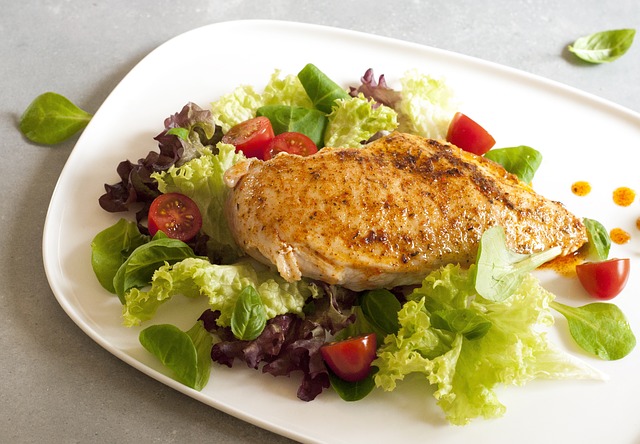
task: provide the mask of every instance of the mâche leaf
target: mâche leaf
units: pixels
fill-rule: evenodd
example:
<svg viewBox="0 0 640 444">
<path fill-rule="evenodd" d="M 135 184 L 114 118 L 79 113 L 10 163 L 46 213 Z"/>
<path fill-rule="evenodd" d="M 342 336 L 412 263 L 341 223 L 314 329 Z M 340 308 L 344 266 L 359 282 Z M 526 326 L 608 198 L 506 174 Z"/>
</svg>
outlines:
<svg viewBox="0 0 640 444">
<path fill-rule="evenodd" d="M 360 299 L 360 305 L 363 313 L 369 323 L 385 335 L 390 334 L 396 334 L 400 326 L 397 317 L 397 312 L 401 309 L 401 305 L 397 298 L 389 290 L 383 289 L 376 289 L 363 293 Z"/>
<path fill-rule="evenodd" d="M 591 63 L 605 63 L 614 61 L 626 53 L 633 42 L 635 35 L 635 29 L 620 29 L 599 32 L 579 38 L 575 41 L 573 45 L 569 45 L 568 49 L 581 59 Z"/>
<path fill-rule="evenodd" d="M 526 183 L 530 183 L 534 176 L 542 161 L 542 154 L 533 148 L 522 145 L 523 146 L 494 149 L 487 152 L 484 156 L 503 166 L 509 172 L 516 175 L 522 181 Z"/>
<path fill-rule="evenodd" d="M 592 219 L 584 218 L 583 223 L 587 229 L 588 241 L 588 247 L 589 255 L 594 257 L 599 260 L 607 260 L 609 253 L 611 244 L 611 240 L 608 232 L 604 226 L 599 222 Z"/>
<path fill-rule="evenodd" d="M 520 254 L 510 251 L 507 247 L 504 229 L 498 225 L 485 231 L 481 239 L 478 250 L 475 288 L 479 295 L 489 300 L 498 302 L 507 299 L 521 283 L 526 274 L 557 256 L 560 252 L 560 247 L 555 247 L 548 250 L 532 254 Z"/>
<path fill-rule="evenodd" d="M 174 325 L 168 324 L 153 325 L 142 330 L 139 336 L 139 340 L 142 346 L 160 360 L 162 364 L 171 370 L 178 381 L 196 390 L 201 390 L 207 383 L 210 376 L 212 337 L 204 327 L 202 321 L 197 321 L 195 325 L 185 333 Z"/>
<path fill-rule="evenodd" d="M 264 116 L 268 118 L 271 123 L 276 135 L 286 132 L 298 132 L 306 135 L 321 149 L 324 145 L 324 135 L 327 124 L 327 116 L 321 111 L 297 106 L 275 105 L 269 105 L 258 108 L 256 116 Z"/>
<path fill-rule="evenodd" d="M 331 113 L 334 102 L 338 99 L 348 99 L 350 96 L 346 91 L 327 76 L 314 65 L 309 63 L 298 73 L 298 77 L 313 104 L 315 108 L 327 114 Z"/>
<path fill-rule="evenodd" d="M 113 283 L 114 278 L 118 270 L 136 248 L 149 241 L 149 237 L 140 233 L 136 223 L 121 218 L 117 223 L 107 228 L 96 235 L 92 241 L 91 246 L 92 253 L 91 258 L 92 267 L 98 280 L 103 287 L 111 293 L 115 293 L 115 289 Z"/>
<path fill-rule="evenodd" d="M 163 232 L 158 232 L 151 241 L 137 247 L 119 268 L 114 277 L 113 284 L 116 293 L 124 305 L 125 303 L 125 293 L 132 288 L 140 288 L 149 284 L 155 271 L 161 266 L 167 263 L 171 264 L 182 260 L 186 258 L 195 257 L 193 250 L 186 244 L 180 240 L 168 238 Z"/>
<path fill-rule="evenodd" d="M 48 145 L 54 145 L 62 142 L 86 127 L 93 115 L 78 107 L 65 97 L 53 92 L 47 92 L 35 98 L 23 113 L 20 120 L 20 131 L 30 140 L 37 143 Z"/>
<path fill-rule="evenodd" d="M 549 304 L 567 319 L 571 336 L 582 349 L 605 360 L 615 360 L 623 358 L 631 352 L 636 344 L 636 339 L 622 311 L 615 304 L 598 302 L 589 304 L 579 307 L 573 307 L 553 301 Z"/>
</svg>

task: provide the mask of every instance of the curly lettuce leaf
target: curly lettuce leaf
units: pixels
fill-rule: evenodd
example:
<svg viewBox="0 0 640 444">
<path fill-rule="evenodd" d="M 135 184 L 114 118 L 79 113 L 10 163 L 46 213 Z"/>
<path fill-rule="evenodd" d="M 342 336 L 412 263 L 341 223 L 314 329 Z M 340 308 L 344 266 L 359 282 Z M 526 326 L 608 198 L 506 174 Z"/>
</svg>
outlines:
<svg viewBox="0 0 640 444">
<path fill-rule="evenodd" d="M 178 165 L 198 156 L 207 147 L 212 147 L 221 139 L 222 135 L 220 128 L 215 125 L 211 112 L 203 109 L 190 101 L 183 107 L 181 111 L 166 118 L 164 122 L 164 130 L 154 138 L 158 143 L 159 151 L 149 151 L 145 158 L 139 159 L 136 164 L 128 160 L 124 160 L 117 165 L 117 173 L 121 181 L 115 184 L 105 184 L 105 192 L 99 199 L 100 207 L 109 212 L 117 212 L 128 211 L 134 203 L 144 203 L 135 216 L 138 222 L 146 218 L 150 203 L 157 197 L 159 193 L 155 180 L 151 177 L 152 173 L 165 170 L 174 165 Z M 146 227 L 138 225 L 146 233 Z"/>
<path fill-rule="evenodd" d="M 278 105 L 295 106 L 312 109 L 313 104 L 298 77 L 294 74 L 290 74 L 281 79 L 280 74 L 280 70 L 275 70 L 266 86 L 262 94 L 263 105 Z"/>
<path fill-rule="evenodd" d="M 198 258 L 189 258 L 171 265 L 166 264 L 155 271 L 149 290 L 132 289 L 125 294 L 125 304 L 123 308 L 124 325 L 133 326 L 152 318 L 160 306 L 178 294 L 193 298 L 203 296 L 207 297 L 211 309 L 219 311 L 218 325 L 229 326 L 236 302 L 243 289 L 251 285 L 256 289 L 262 301 L 268 319 L 287 313 L 301 314 L 305 301 L 310 297 L 320 297 L 320 290 L 316 285 L 303 280 L 292 283 L 286 282 L 278 273 L 249 260 L 232 265 L 215 265 L 204 259 Z"/>
<path fill-rule="evenodd" d="M 325 134 L 325 146 L 336 147 L 358 147 L 368 140 L 375 134 L 381 131 L 392 131 L 398 126 L 397 113 L 392 109 L 386 106 L 378 106 L 374 100 L 365 98 L 361 93 L 356 97 L 336 100 L 331 113 L 328 116 L 328 122 Z"/>
<path fill-rule="evenodd" d="M 246 85 L 240 86 L 211 104 L 211 110 L 215 123 L 220 126 L 225 134 L 233 126 L 256 116 L 257 109 L 266 105 L 278 105 L 299 106 L 309 108 L 314 108 L 312 103 L 296 75 L 288 75 L 281 79 L 279 70 L 275 70 L 261 94 L 252 86 Z"/>
<path fill-rule="evenodd" d="M 393 390 L 398 382 L 411 373 L 423 373 L 430 384 L 436 387 L 434 395 L 448 420 L 454 424 L 463 425 L 478 417 L 495 418 L 503 415 L 506 409 L 496 396 L 495 388 L 499 385 L 522 385 L 536 378 L 561 379 L 591 378 L 600 379 L 601 375 L 583 363 L 556 349 L 548 340 L 544 328 L 552 325 L 554 319 L 549 308 L 553 295 L 541 287 L 537 279 L 530 274 L 526 275 L 521 284 L 510 298 L 501 302 L 488 301 L 475 294 L 473 287 L 473 270 L 467 271 L 452 264 L 431 274 L 423 281 L 423 285 L 412 293 L 398 315 L 401 327 L 397 334 L 387 336 L 373 364 L 380 369 L 375 377 L 376 385 L 386 390 Z M 483 336 L 470 340 L 462 334 L 435 328 L 431 321 L 432 313 L 462 308 L 473 310 L 492 324 Z"/>
<path fill-rule="evenodd" d="M 405 73 L 401 80 L 402 89 L 401 90 L 402 98 L 395 108 L 399 115 L 399 131 L 405 132 L 435 139 L 445 139 L 450 121 L 458 107 L 458 103 L 454 96 L 454 92 L 443 79 L 437 79 L 413 69 Z"/>
<path fill-rule="evenodd" d="M 256 110 L 264 104 L 261 95 L 255 91 L 254 87 L 249 85 L 244 85 L 238 87 L 231 92 L 222 96 L 215 102 L 211 103 L 211 109 L 215 123 L 221 127 L 224 133 L 228 132 L 231 127 L 254 117 Z"/>
<path fill-rule="evenodd" d="M 151 176 L 157 181 L 159 190 L 163 193 L 176 192 L 189 196 L 196 203 L 203 217 L 202 231 L 208 236 L 207 246 L 209 252 L 216 252 L 216 261 L 230 263 L 244 255 L 234 241 L 224 214 L 224 203 L 229 191 L 223 180 L 224 172 L 230 167 L 241 160 L 245 159 L 244 155 L 235 151 L 234 145 L 219 143 L 217 147 L 218 153 L 214 154 L 208 149 L 204 150 L 201 156 L 190 161 L 178 167 L 173 166 L 164 172 L 155 173 Z"/>
</svg>

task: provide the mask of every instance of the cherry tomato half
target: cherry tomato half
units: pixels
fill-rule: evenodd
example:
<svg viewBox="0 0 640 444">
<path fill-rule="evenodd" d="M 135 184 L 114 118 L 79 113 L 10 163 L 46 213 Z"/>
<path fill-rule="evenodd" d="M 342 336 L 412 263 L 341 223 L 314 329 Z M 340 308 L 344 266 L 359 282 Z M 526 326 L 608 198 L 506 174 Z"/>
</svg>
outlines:
<svg viewBox="0 0 640 444">
<path fill-rule="evenodd" d="M 576 266 L 577 275 L 582 285 L 589 294 L 596 298 L 605 300 L 610 299 L 618 295 L 624 288 L 628 280 L 630 269 L 630 262 L 628 258 L 623 259 L 614 259 L 598 262 L 586 262 Z"/>
<path fill-rule="evenodd" d="M 234 145 L 237 151 L 242 151 L 248 157 L 255 157 L 262 159 L 266 147 L 274 137 L 274 132 L 271 123 L 267 117 L 261 116 L 242 122 L 232 127 L 222 138 L 222 142 Z"/>
<path fill-rule="evenodd" d="M 479 155 L 483 155 L 495 145 L 495 140 L 484 128 L 464 114 L 457 111 L 449 126 L 446 138 L 448 142 L 453 144 L 466 151 Z"/>
<path fill-rule="evenodd" d="M 264 152 L 263 156 L 264 160 L 269 160 L 280 152 L 286 152 L 290 154 L 294 154 L 303 156 L 307 156 L 316 153 L 318 150 L 314 142 L 304 134 L 296 132 L 286 132 L 278 135 L 269 143 Z"/>
<path fill-rule="evenodd" d="M 200 211 L 194 201 L 187 196 L 179 193 L 167 193 L 159 196 L 151 203 L 148 214 L 148 227 L 150 235 L 154 236 L 158 231 L 162 231 L 170 238 L 186 241 L 190 240 L 196 236 L 202 225 L 202 219 Z"/>
<path fill-rule="evenodd" d="M 326 344 L 320 348 L 321 355 L 331 370 L 340 378 L 349 382 L 354 382 L 362 380 L 369 374 L 371 363 L 376 357 L 377 342 L 375 333 L 365 335 L 352 338 L 337 342 Z"/>
</svg>

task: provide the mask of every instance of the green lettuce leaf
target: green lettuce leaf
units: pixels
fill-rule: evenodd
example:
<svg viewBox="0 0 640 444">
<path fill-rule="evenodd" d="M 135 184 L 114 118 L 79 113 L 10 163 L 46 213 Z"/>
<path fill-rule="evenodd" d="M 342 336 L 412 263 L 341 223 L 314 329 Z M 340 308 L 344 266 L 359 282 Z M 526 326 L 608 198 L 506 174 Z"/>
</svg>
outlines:
<svg viewBox="0 0 640 444">
<path fill-rule="evenodd" d="M 359 147 L 372 136 L 380 131 L 392 131 L 398 127 L 397 114 L 393 109 L 383 105 L 375 107 L 376 101 L 365 98 L 362 93 L 356 97 L 336 100 L 331 113 L 328 116 L 328 122 L 325 134 L 325 146 L 336 147 Z"/>
<path fill-rule="evenodd" d="M 151 176 L 158 182 L 158 188 L 162 193 L 177 192 L 188 196 L 196 203 L 202 215 L 203 220 L 202 231 L 209 237 L 208 244 L 208 250 L 218 252 L 219 257 L 215 258 L 225 263 L 232 263 L 244 254 L 234 241 L 224 214 L 224 203 L 230 190 L 223 181 L 224 172 L 230 167 L 241 160 L 245 160 L 245 155 L 236 152 L 234 146 L 227 144 L 217 143 L 218 154 L 214 154 L 207 148 L 202 155 L 178 167 L 172 166 L 165 172 L 155 173 Z"/>
<path fill-rule="evenodd" d="M 233 126 L 256 116 L 257 109 L 266 105 L 280 105 L 299 106 L 313 109 L 313 105 L 297 76 L 290 74 L 281 79 L 280 70 L 275 70 L 262 93 L 257 92 L 253 86 L 245 85 L 237 87 L 234 91 L 223 96 L 211 104 L 211 109 L 215 123 L 220 126 L 225 134 Z"/>
<path fill-rule="evenodd" d="M 310 297 L 321 297 L 320 289 L 314 284 L 303 280 L 291 283 L 287 282 L 276 272 L 252 260 L 248 260 L 232 265 L 215 265 L 204 259 L 198 258 L 189 258 L 171 265 L 167 264 L 159 268 L 153 275 L 151 286 L 148 290 L 133 289 L 126 293 L 123 315 L 125 325 L 132 326 L 153 318 L 159 306 L 168 301 L 177 294 L 192 298 L 206 296 L 212 310 L 219 310 L 221 314 L 217 322 L 221 326 L 229 326 L 238 297 L 245 287 L 251 286 L 256 289 L 263 303 L 267 319 L 286 313 L 294 313 L 302 315 L 302 309 L 306 300 Z"/>
<path fill-rule="evenodd" d="M 254 87 L 247 85 L 238 87 L 230 93 L 224 95 L 218 100 L 210 105 L 213 116 L 214 122 L 222 128 L 224 134 L 233 126 L 254 117 L 257 109 L 264 104 L 261 95 L 255 91 Z"/>
<path fill-rule="evenodd" d="M 262 95 L 263 105 L 280 105 L 295 106 L 313 109 L 313 104 L 298 77 L 294 74 L 290 74 L 280 79 L 280 70 L 276 70 L 272 75 L 268 83 L 265 87 Z"/>
<path fill-rule="evenodd" d="M 402 97 L 396 109 L 399 115 L 399 131 L 410 133 L 433 139 L 445 139 L 450 121 L 458 107 L 458 103 L 452 90 L 443 79 L 436 79 L 415 70 L 410 70 L 405 73 L 401 80 L 402 87 L 401 91 Z"/>
<path fill-rule="evenodd" d="M 423 285 L 412 293 L 398 315 L 401 327 L 397 334 L 387 336 L 373 364 L 380 369 L 375 377 L 376 386 L 392 391 L 398 382 L 411 373 L 423 373 L 430 384 L 436 387 L 434 395 L 448 420 L 454 424 L 463 425 L 478 417 L 493 418 L 503 415 L 507 408 L 498 400 L 495 390 L 497 385 L 521 385 L 536 378 L 564 379 L 585 378 L 601 379 L 601 375 L 583 363 L 556 349 L 548 340 L 544 328 L 552 325 L 554 319 L 548 306 L 554 296 L 542 288 L 534 276 L 528 273 L 514 294 L 507 300 L 500 302 L 488 301 L 475 294 L 473 287 L 473 270 L 465 271 L 458 266 L 450 265 L 431 274 L 424 280 Z M 476 312 L 492 324 L 483 336 L 470 340 L 462 334 L 435 328 L 431 322 L 431 317 L 436 311 L 440 313 L 464 308 Z"/>
</svg>

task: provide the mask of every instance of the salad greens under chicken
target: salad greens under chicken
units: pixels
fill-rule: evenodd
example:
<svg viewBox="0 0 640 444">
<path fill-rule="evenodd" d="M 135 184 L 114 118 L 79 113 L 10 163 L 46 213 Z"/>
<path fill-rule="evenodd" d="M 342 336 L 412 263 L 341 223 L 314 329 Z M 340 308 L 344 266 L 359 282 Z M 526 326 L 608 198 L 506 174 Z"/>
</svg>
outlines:
<svg viewBox="0 0 640 444">
<path fill-rule="evenodd" d="M 305 278 L 287 283 L 277 271 L 246 256 L 232 238 L 223 208 L 229 191 L 223 179 L 224 172 L 247 156 L 226 138 L 233 128 L 259 116 L 268 118 L 276 134 L 289 133 L 305 134 L 317 150 L 325 146 L 358 147 L 384 133 L 397 130 L 436 139 L 446 139 L 459 104 L 447 82 L 412 70 L 402 76 L 399 89 L 390 88 L 382 75 L 376 80 L 369 69 L 358 85 L 345 91 L 310 63 L 296 75 L 283 75 L 277 69 L 261 92 L 250 86 L 241 86 L 203 109 L 192 102 L 164 121 L 164 130 L 155 137 L 159 147 L 135 163 L 125 159 L 116 167 L 120 182 L 106 186 L 99 202 L 105 211 L 135 213 L 135 220 L 124 218 L 96 235 L 92 243 L 92 266 L 101 285 L 120 299 L 124 326 L 141 326 L 140 343 L 170 368 L 177 380 L 199 391 L 207 384 L 213 363 L 226 366 L 245 365 L 273 375 L 299 377 L 298 398 L 310 402 L 331 386 L 346 401 L 360 400 L 372 390 L 392 391 L 410 373 L 423 375 L 444 414 L 452 424 L 465 424 L 477 417 L 494 418 L 506 412 L 494 389 L 499 385 L 520 385 L 537 378 L 603 378 L 599 372 L 555 347 L 546 335 L 553 322 L 552 308 L 566 316 L 575 330 L 591 328 L 583 320 L 616 325 L 604 342 L 574 335 L 579 345 L 606 359 L 620 359 L 633 349 L 636 341 L 622 313 L 612 304 L 597 303 L 578 308 L 560 305 L 530 271 L 557 255 L 555 250 L 525 257 L 508 252 L 500 226 L 487 231 L 482 238 L 478 262 L 466 270 L 454 263 L 426 275 L 420 286 L 357 292 Z M 148 217 L 154 201 L 163 195 L 180 196 L 196 205 L 198 217 L 193 236 L 183 239 L 157 227 Z M 176 297 L 205 298 L 209 306 L 186 332 L 170 324 L 147 325 L 160 307 Z M 529 146 L 489 151 L 510 171 L 529 183 L 542 156 Z M 592 237 L 590 243 L 608 251 L 606 236 Z"/>
</svg>

